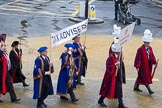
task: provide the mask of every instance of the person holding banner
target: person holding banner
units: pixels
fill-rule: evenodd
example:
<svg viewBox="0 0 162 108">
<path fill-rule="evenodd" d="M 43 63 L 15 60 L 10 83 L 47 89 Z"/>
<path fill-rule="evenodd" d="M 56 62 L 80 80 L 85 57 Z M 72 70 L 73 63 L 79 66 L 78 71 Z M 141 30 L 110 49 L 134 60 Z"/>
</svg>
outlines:
<svg viewBox="0 0 162 108">
<path fill-rule="evenodd" d="M 37 108 L 47 108 L 47 106 L 44 102 L 44 101 L 47 97 L 48 95 L 52 95 L 54 94 L 52 82 L 51 75 L 54 72 L 51 69 L 52 65 L 53 66 L 51 62 L 50 61 L 49 57 L 47 55 L 47 48 L 45 45 L 44 47 L 40 47 L 38 50 L 38 51 L 40 54 L 40 56 L 36 58 L 33 72 L 34 86 L 34 88 L 33 99 L 37 99 Z"/>
<path fill-rule="evenodd" d="M 120 35 L 121 29 L 121 27 L 119 27 L 115 24 L 113 25 L 114 33 L 113 31 L 112 35 L 114 39 L 114 40 L 111 45 L 109 49 L 109 56 L 113 53 L 111 47 L 114 43 L 118 43 Z M 124 59 L 122 51 L 121 50 L 121 55 L 120 59 L 121 61 L 122 73 L 123 83 L 126 84 L 126 78 L 125 69 L 125 65 L 123 59 Z M 123 51 L 123 48 L 122 49 Z"/>
<path fill-rule="evenodd" d="M 114 30 L 112 34 L 112 35 L 114 39 L 114 40 L 111 45 L 109 49 L 109 56 L 113 53 L 111 48 L 112 44 L 117 43 L 118 43 L 120 35 L 121 29 L 121 27 L 118 27 L 115 23 L 113 26 L 113 30 Z"/>
<path fill-rule="evenodd" d="M 76 88 L 76 84 L 84 85 L 85 84 L 81 82 L 82 71 L 81 70 L 81 61 L 82 63 L 81 59 L 83 55 L 82 50 L 81 52 L 80 36 L 78 35 L 72 39 L 74 40 L 73 44 L 75 48 L 75 49 L 72 54 L 73 58 L 74 58 L 74 62 L 76 66 L 77 67 L 75 72 L 77 76 L 75 76 L 76 80 L 75 82 L 74 80 L 74 88 Z"/>
<path fill-rule="evenodd" d="M 60 59 L 62 60 L 61 69 L 59 75 L 57 86 L 57 94 L 60 95 L 60 99 L 67 100 L 68 100 L 67 95 L 67 93 L 69 93 L 71 98 L 71 101 L 74 103 L 78 101 L 78 98 L 77 100 L 73 91 L 73 85 L 74 77 L 74 73 L 76 66 L 74 64 L 73 57 L 72 59 L 72 54 L 74 47 L 74 45 L 72 44 L 65 44 L 66 49 L 67 47 L 66 51 L 61 54 Z"/>
<path fill-rule="evenodd" d="M 147 28 L 144 32 L 144 36 L 142 37 L 142 41 L 145 43 L 139 48 L 138 48 L 135 59 L 134 63 L 134 67 L 136 68 L 138 75 L 136 81 L 134 85 L 134 91 L 142 92 L 143 91 L 139 89 L 139 85 L 145 85 L 145 86 L 147 89 L 150 95 L 154 93 L 151 89 L 150 86 L 151 83 L 152 85 L 152 66 L 156 64 L 156 59 L 154 55 L 152 47 L 150 46 L 150 42 L 152 42 L 152 40 L 153 40 L 151 31 L 148 29 Z"/>
<path fill-rule="evenodd" d="M 120 58 L 121 47 L 122 48 L 118 43 L 113 43 L 115 44 L 112 44 L 111 48 L 113 53 L 107 58 L 106 65 L 106 69 L 104 77 L 102 83 L 100 90 L 100 97 L 98 101 L 98 105 L 99 104 L 104 107 L 108 106 L 104 103 L 104 99 L 107 98 L 111 99 L 118 98 L 118 103 L 119 101 L 118 108 L 128 108 L 124 106 L 122 98 L 123 97 L 122 86 L 122 69 L 120 64 L 121 64 L 120 60 L 119 60 Z"/>
</svg>

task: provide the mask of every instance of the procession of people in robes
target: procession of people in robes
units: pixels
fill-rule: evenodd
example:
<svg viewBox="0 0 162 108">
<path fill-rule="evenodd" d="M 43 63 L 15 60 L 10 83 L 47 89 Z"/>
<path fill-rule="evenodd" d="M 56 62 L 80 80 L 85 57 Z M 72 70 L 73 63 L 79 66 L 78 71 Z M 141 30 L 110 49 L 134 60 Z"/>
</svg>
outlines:
<svg viewBox="0 0 162 108">
<path fill-rule="evenodd" d="M 68 95 L 69 93 L 71 100 L 71 102 L 74 103 L 78 102 L 79 100 L 75 94 L 74 89 L 77 89 L 77 85 L 84 85 L 82 78 L 86 76 L 86 71 L 88 63 L 88 58 L 86 52 L 86 46 L 81 44 L 80 39 L 80 35 L 78 35 L 73 38 L 73 43 L 68 43 L 64 45 L 65 50 L 60 56 L 61 64 L 57 84 L 56 93 L 60 98 L 60 100 L 69 100 Z M 123 47 L 119 43 L 121 28 L 114 24 L 113 28 L 114 30 L 112 34 L 114 40 L 109 48 L 108 56 L 106 62 L 106 68 L 99 94 L 100 96 L 98 100 L 98 104 L 103 107 L 107 107 L 107 105 L 104 101 L 105 98 L 112 99 L 118 99 L 118 108 L 129 108 L 124 105 L 123 98 L 123 89 L 122 84 L 126 82 L 126 74 L 124 62 Z M 0 34 L 0 41 L 1 44 L 0 49 L 0 96 L 5 95 L 8 91 L 11 98 L 11 102 L 18 102 L 22 99 L 17 98 L 16 94 L 14 90 L 14 87 L 13 83 L 22 83 L 24 88 L 29 86 L 25 81 L 26 78 L 22 71 L 22 60 L 21 62 L 22 54 L 22 49 L 18 47 L 21 43 L 18 41 L 14 41 L 11 45 L 12 48 L 8 56 L 7 52 L 5 42 L 7 34 Z M 47 103 L 45 101 L 49 95 L 54 95 L 54 90 L 52 82 L 52 78 L 51 76 L 54 72 L 54 67 L 51 59 L 48 55 L 48 48 L 45 46 L 41 46 L 37 51 L 40 55 L 35 59 L 33 73 L 33 99 L 37 101 L 36 108 L 48 108 Z M 152 32 L 147 28 L 144 32 L 144 36 L 142 37 L 143 45 L 137 49 L 137 53 L 135 57 L 134 64 L 135 69 L 136 67 L 137 73 L 137 78 L 135 82 L 133 90 L 139 92 L 143 91 L 138 87 L 143 84 L 147 89 L 150 95 L 154 93 L 149 85 L 152 84 L 153 73 L 152 70 L 152 66 L 157 64 L 156 58 L 150 45 L 152 41 Z M 0 98 L 0 102 L 3 102 L 1 98 Z"/>
</svg>

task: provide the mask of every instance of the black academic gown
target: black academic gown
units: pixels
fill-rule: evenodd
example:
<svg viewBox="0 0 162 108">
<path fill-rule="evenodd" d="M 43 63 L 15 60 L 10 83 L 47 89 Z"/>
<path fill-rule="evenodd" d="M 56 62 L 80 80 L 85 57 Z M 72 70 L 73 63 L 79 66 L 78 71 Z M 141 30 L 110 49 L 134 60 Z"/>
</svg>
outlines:
<svg viewBox="0 0 162 108">
<path fill-rule="evenodd" d="M 21 61 L 20 63 L 21 59 L 21 56 L 16 52 L 17 51 L 11 50 L 9 55 L 11 62 L 11 73 L 13 78 L 13 82 L 16 83 L 22 82 L 27 78 L 22 74 L 21 67 Z"/>
</svg>

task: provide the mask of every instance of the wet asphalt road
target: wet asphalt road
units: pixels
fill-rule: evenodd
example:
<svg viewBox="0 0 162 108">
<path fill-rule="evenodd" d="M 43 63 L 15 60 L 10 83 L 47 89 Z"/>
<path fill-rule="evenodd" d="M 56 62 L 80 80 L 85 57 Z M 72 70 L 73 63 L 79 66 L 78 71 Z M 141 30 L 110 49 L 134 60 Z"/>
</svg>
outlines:
<svg viewBox="0 0 162 108">
<path fill-rule="evenodd" d="M 68 20 L 69 17 L 72 17 L 76 15 L 76 12 L 79 1 L 84 1 L 82 0 L 1 0 L 0 3 L 1 4 L 0 9 L 0 28 L 1 32 L 5 32 L 6 33 L 10 36 L 18 36 L 22 35 L 27 36 L 48 36 L 53 32 L 57 31 L 71 25 L 75 23 Z M 162 32 L 161 27 L 162 29 L 162 8 L 158 7 L 156 3 L 149 1 L 141 1 L 135 5 L 131 6 L 132 13 L 140 18 L 142 22 L 142 24 L 135 27 L 134 34 L 139 35 L 143 35 L 143 33 L 144 29 L 148 28 L 152 31 L 154 35 L 152 36 L 157 37 L 161 37 Z M 126 26 L 124 25 L 123 24 L 113 20 L 114 16 L 114 5 L 113 1 L 103 1 L 99 0 L 101 1 L 95 1 L 91 4 L 95 4 L 96 8 L 96 17 L 103 19 L 105 22 L 102 24 L 93 24 L 88 26 L 88 34 L 95 34 L 99 35 L 101 34 L 110 35 L 112 31 L 112 25 L 116 23 L 122 27 Z M 21 21 L 27 21 L 27 25 L 23 25 Z"/>
</svg>

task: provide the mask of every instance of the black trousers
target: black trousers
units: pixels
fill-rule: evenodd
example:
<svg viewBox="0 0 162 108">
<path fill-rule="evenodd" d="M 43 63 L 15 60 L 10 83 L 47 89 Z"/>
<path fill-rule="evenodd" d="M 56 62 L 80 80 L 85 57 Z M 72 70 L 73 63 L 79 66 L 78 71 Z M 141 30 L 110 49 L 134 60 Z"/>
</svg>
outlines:
<svg viewBox="0 0 162 108">
<path fill-rule="evenodd" d="M 80 83 L 81 81 L 82 72 L 81 69 L 77 77 L 77 83 Z"/>
<path fill-rule="evenodd" d="M 115 19 L 117 19 L 117 16 L 119 7 L 117 2 L 115 2 Z"/>
<path fill-rule="evenodd" d="M 11 98 L 11 101 L 13 101 L 17 99 L 17 97 L 15 93 L 11 79 L 10 73 L 8 72 L 7 71 L 6 82 L 7 88 Z"/>
<path fill-rule="evenodd" d="M 122 97 L 123 94 L 122 89 L 122 78 L 121 71 L 119 68 L 118 71 L 116 78 L 116 88 L 115 95 L 118 99 L 119 105 L 122 106 L 123 106 L 123 102 Z"/>
<path fill-rule="evenodd" d="M 42 77 L 44 78 L 43 79 L 41 92 L 41 96 L 42 97 L 38 98 L 37 103 L 37 107 L 42 105 L 44 102 L 44 101 L 48 96 L 51 89 L 51 85 L 49 84 L 51 84 L 50 80 L 50 76 L 46 75 Z"/>
<path fill-rule="evenodd" d="M 75 95 L 73 91 L 73 86 L 71 85 L 68 89 L 68 93 L 70 94 L 71 100 L 72 101 L 74 101 L 76 99 Z"/>
</svg>

